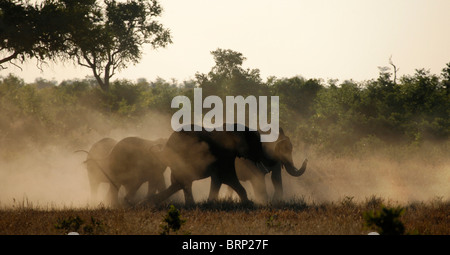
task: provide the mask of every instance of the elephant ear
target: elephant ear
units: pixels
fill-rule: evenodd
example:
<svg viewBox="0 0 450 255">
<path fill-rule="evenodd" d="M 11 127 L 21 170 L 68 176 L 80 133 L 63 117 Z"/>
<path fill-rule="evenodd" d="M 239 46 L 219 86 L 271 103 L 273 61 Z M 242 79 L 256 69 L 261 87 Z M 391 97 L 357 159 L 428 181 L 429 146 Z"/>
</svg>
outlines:
<svg viewBox="0 0 450 255">
<path fill-rule="evenodd" d="M 281 147 L 287 143 L 289 141 L 287 137 L 283 138 L 279 140 L 275 143 L 275 148 L 274 150 L 277 157 L 280 155 L 281 151 Z"/>
<path fill-rule="evenodd" d="M 244 156 L 255 162 L 258 162 L 264 160 L 265 154 L 263 149 L 261 140 L 260 135 L 257 131 L 249 131 L 244 133 L 244 139 L 243 141 L 245 145 L 242 147 L 246 149 L 245 153 L 248 154 Z"/>
<path fill-rule="evenodd" d="M 238 157 L 240 157 L 254 161 L 255 161 L 251 151 L 248 145 L 244 143 L 241 143 L 236 146 L 237 148 L 237 153 Z"/>
</svg>

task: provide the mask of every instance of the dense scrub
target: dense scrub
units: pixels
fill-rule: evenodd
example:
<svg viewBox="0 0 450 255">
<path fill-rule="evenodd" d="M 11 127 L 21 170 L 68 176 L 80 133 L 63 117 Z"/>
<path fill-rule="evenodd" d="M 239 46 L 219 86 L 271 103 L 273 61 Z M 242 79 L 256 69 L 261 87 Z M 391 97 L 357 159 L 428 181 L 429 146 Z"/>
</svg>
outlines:
<svg viewBox="0 0 450 255">
<path fill-rule="evenodd" d="M 271 78 L 264 82 L 260 77 L 257 69 L 245 70 L 240 67 L 241 62 L 230 65 L 218 62 L 209 74 L 196 74 L 196 80 L 182 82 L 159 80 L 151 82 L 141 79 L 136 82 L 125 80 L 114 81 L 109 92 L 101 91 L 92 78 L 64 81 L 60 83 L 39 79 L 33 83 L 27 84 L 20 78 L 10 75 L 0 79 L 0 144 L 39 142 L 44 138 L 53 139 L 64 137 L 66 142 L 86 143 L 90 133 L 106 134 L 113 128 L 131 126 L 145 128 L 145 121 L 156 116 L 166 116 L 167 121 L 177 109 L 170 108 L 171 100 L 178 95 L 185 95 L 193 99 L 193 87 L 203 87 L 203 96 L 216 95 L 223 97 L 230 95 L 275 95 L 280 97 L 280 124 L 296 143 L 315 146 L 323 152 L 338 154 L 351 154 L 369 148 L 379 149 L 394 145 L 409 146 L 419 146 L 426 142 L 447 142 L 450 135 L 450 63 L 439 76 L 422 69 L 411 75 L 406 75 L 395 81 L 391 78 L 391 74 L 384 68 L 377 79 L 362 82 L 348 81 L 339 82 L 332 80 L 327 82 L 317 79 L 306 79 L 301 77 L 283 78 Z M 169 126 L 169 121 L 160 125 Z"/>
</svg>

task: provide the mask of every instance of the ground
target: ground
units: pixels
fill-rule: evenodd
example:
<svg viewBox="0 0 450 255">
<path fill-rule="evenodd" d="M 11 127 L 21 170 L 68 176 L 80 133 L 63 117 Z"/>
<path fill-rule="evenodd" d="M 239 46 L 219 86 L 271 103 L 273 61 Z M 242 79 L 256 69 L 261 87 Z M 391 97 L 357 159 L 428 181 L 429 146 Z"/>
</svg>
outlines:
<svg viewBox="0 0 450 255">
<path fill-rule="evenodd" d="M 383 199 L 373 197 L 362 203 L 354 203 L 350 197 L 337 202 L 321 203 L 309 203 L 299 200 L 270 205 L 244 204 L 226 200 L 213 203 L 199 203 L 194 206 L 187 207 L 179 203 L 175 203 L 175 207 L 180 211 L 180 219 L 184 221 L 180 229 L 170 231 L 169 234 L 187 235 L 245 235 L 249 234 L 258 235 L 309 235 L 313 234 L 336 235 L 365 235 L 373 231 L 377 231 L 376 227 L 368 227 L 363 216 L 365 212 L 379 210 L 383 203 Z M 165 224 L 164 219 L 168 212 L 170 203 L 153 208 L 140 208 L 114 209 L 105 207 L 89 208 L 30 208 L 25 205 L 9 208 L 0 209 L 0 235 L 28 235 L 32 234 L 61 235 L 74 231 L 84 234 L 109 235 L 161 235 Z M 450 235 L 450 202 L 435 200 L 426 203 L 420 202 L 403 205 L 404 211 L 400 218 L 405 227 L 405 234 L 442 235 Z"/>
</svg>

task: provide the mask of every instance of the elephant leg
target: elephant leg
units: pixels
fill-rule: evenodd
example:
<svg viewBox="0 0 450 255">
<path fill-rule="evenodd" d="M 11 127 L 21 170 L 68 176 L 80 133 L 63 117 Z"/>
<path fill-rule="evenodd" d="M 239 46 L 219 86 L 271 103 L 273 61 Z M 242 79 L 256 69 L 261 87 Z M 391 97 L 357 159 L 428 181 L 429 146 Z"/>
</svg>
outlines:
<svg viewBox="0 0 450 255">
<path fill-rule="evenodd" d="M 282 176 L 281 178 L 281 164 L 277 165 L 272 171 L 271 179 L 274 187 L 274 193 L 273 200 L 276 201 L 281 201 L 283 197 Z"/>
<path fill-rule="evenodd" d="M 124 198 L 125 201 L 127 205 L 133 205 L 133 201 L 136 195 L 137 191 L 141 185 L 143 183 L 129 183 L 131 184 L 124 185 L 126 190 L 126 194 Z"/>
<path fill-rule="evenodd" d="M 149 180 L 148 183 L 148 185 L 147 198 L 154 194 L 156 194 L 157 190 L 156 184 L 154 180 Z"/>
<path fill-rule="evenodd" d="M 227 178 L 223 178 L 223 183 L 227 184 L 228 185 L 233 189 L 234 189 L 240 198 L 241 202 L 245 202 L 249 201 L 246 190 L 244 188 L 239 181 L 236 174 L 234 163 L 234 161 L 231 161 L 231 164 L 228 164 L 222 165 L 221 169 L 222 173 L 226 173 L 226 175 L 222 176 Z"/>
<path fill-rule="evenodd" d="M 163 174 L 161 173 L 155 177 L 153 182 L 154 184 L 155 189 L 156 189 L 154 193 L 156 193 L 156 191 L 160 192 L 166 189 L 166 184 L 165 179 Z"/>
<path fill-rule="evenodd" d="M 167 188 L 166 183 L 164 177 L 165 176 L 161 176 L 161 178 L 159 182 L 158 182 L 156 186 L 157 186 L 157 191 L 160 192 L 166 189 Z"/>
<path fill-rule="evenodd" d="M 152 176 L 152 177 L 148 179 L 148 184 L 147 197 L 148 199 L 151 195 L 156 194 L 157 191 L 161 192 L 162 191 L 166 189 L 166 183 L 164 180 L 164 176 L 162 175 L 160 176 Z"/>
<path fill-rule="evenodd" d="M 251 183 L 255 193 L 256 198 L 263 203 L 267 203 L 268 199 L 264 175 L 260 174 L 262 175 L 257 174 L 259 175 L 255 176 L 251 179 Z"/>
<path fill-rule="evenodd" d="M 151 196 L 148 198 L 149 202 L 154 204 L 158 204 L 165 200 L 175 193 L 183 188 L 183 187 L 180 183 L 176 182 L 172 182 L 172 184 L 166 189 L 156 194 Z"/>
<path fill-rule="evenodd" d="M 185 185 L 184 185 L 183 189 L 185 198 L 185 205 L 193 205 L 195 203 L 192 192 L 192 183 L 189 184 Z"/>
<path fill-rule="evenodd" d="M 107 196 L 110 203 L 112 207 L 118 207 L 119 204 L 118 199 L 118 194 L 119 192 L 118 187 L 116 187 L 111 184 L 108 185 L 110 186 L 109 189 L 108 194 Z"/>
<path fill-rule="evenodd" d="M 160 192 L 166 189 L 166 185 L 163 173 L 159 174 L 155 174 L 155 175 L 148 178 L 148 187 L 147 198 L 148 198 L 152 195 L 157 193 L 157 191 Z"/>
<path fill-rule="evenodd" d="M 222 183 L 219 178 L 215 175 L 213 175 L 212 177 L 211 175 L 211 180 L 210 191 L 208 199 L 208 201 L 212 201 L 217 200 L 219 191 L 222 184 Z"/>
<path fill-rule="evenodd" d="M 92 180 L 89 180 L 90 186 L 90 200 L 92 204 L 96 202 L 97 200 L 97 194 L 100 182 Z"/>
<path fill-rule="evenodd" d="M 234 189 L 240 198 L 241 202 L 247 202 L 249 201 L 246 190 L 244 188 L 237 179 L 234 181 L 230 181 L 225 184 L 229 185 L 232 189 Z"/>
</svg>

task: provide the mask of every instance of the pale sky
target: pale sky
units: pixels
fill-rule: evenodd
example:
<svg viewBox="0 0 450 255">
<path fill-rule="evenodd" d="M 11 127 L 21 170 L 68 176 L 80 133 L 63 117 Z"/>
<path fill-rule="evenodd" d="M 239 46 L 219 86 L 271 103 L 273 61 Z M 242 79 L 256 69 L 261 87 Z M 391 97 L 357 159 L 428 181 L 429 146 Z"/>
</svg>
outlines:
<svg viewBox="0 0 450 255">
<path fill-rule="evenodd" d="M 387 66 L 391 55 L 394 63 L 400 68 L 399 75 L 412 74 L 416 68 L 425 68 L 436 74 L 440 74 L 446 63 L 450 62 L 450 0 L 270 0 L 159 0 L 165 10 L 160 20 L 172 33 L 174 43 L 163 49 L 153 50 L 149 47 L 144 47 L 144 56 L 139 64 L 129 67 L 113 77 L 134 80 L 141 78 L 151 80 L 160 77 L 168 80 L 174 78 L 181 82 L 194 77 L 196 72 L 207 73 L 214 64 L 210 51 L 220 48 L 241 52 L 247 59 L 244 63 L 245 68 L 260 68 L 262 77 L 275 76 L 279 78 L 300 75 L 306 78 L 338 79 L 343 80 L 353 78 L 356 82 L 378 77 L 378 66 Z M 50 64 L 41 71 L 35 67 L 35 60 L 29 60 L 22 70 L 12 66 L 0 73 L 3 77 L 12 72 L 29 82 L 38 77 L 60 81 L 65 79 L 82 78 L 91 74 L 90 69 L 78 67 L 71 64 Z"/>
</svg>

